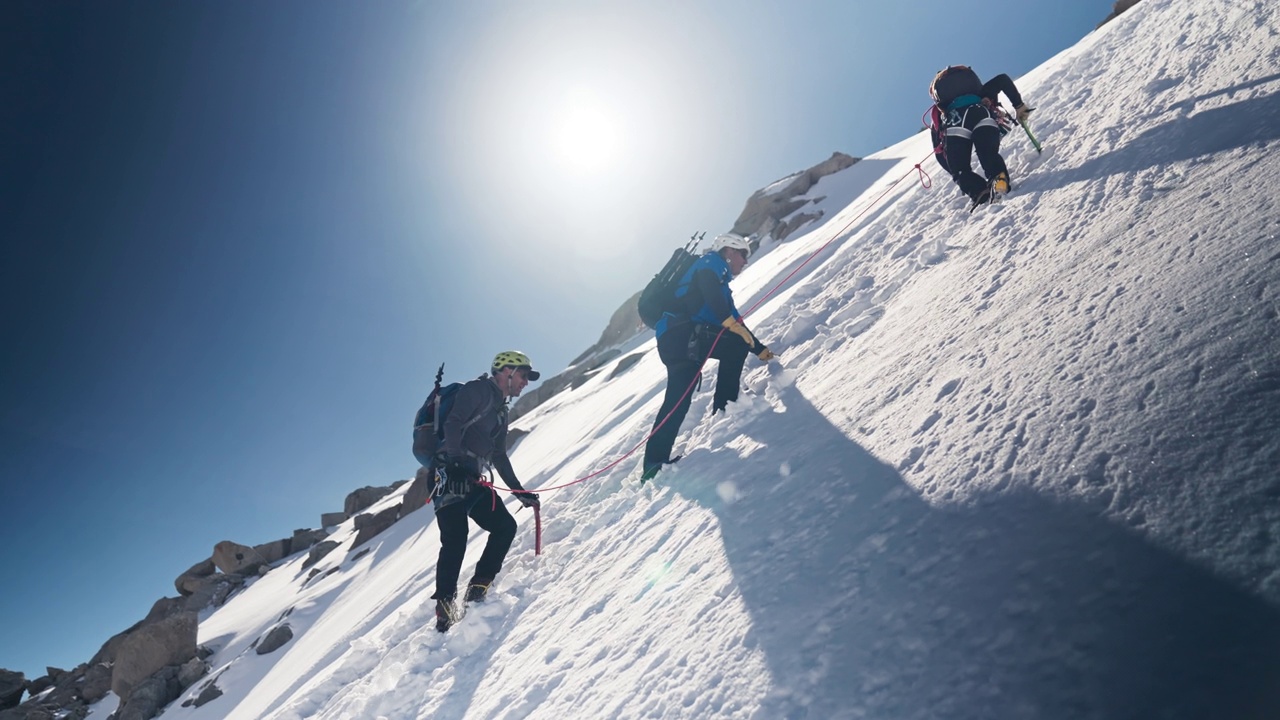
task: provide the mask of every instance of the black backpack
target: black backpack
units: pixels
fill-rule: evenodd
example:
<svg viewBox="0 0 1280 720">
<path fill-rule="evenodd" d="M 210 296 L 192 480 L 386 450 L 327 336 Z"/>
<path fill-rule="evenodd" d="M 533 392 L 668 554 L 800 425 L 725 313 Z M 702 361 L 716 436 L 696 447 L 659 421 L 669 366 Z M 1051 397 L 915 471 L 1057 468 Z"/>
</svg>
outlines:
<svg viewBox="0 0 1280 720">
<path fill-rule="evenodd" d="M 700 234 L 695 233 L 688 244 L 675 250 L 665 266 L 651 279 L 642 292 L 638 301 L 639 316 L 646 326 L 653 329 L 664 314 L 675 309 L 675 294 L 679 281 L 698 258 L 692 252 L 705 233 Z"/>
<path fill-rule="evenodd" d="M 930 93 L 938 107 L 944 111 L 949 110 L 951 103 L 961 96 L 968 95 L 981 96 L 983 86 L 981 81 L 975 72 L 967 66 L 958 65 L 949 67 L 939 72 L 935 77 L 930 86 Z"/>
<path fill-rule="evenodd" d="M 413 455 L 424 466 L 428 466 L 444 437 L 444 421 L 451 410 L 457 392 L 463 387 L 464 383 L 457 382 L 442 386 L 443 363 L 436 374 L 434 387 L 415 417 L 413 431 Z M 486 406 L 482 411 L 463 424 L 463 432 L 481 417 L 490 406 Z"/>
</svg>

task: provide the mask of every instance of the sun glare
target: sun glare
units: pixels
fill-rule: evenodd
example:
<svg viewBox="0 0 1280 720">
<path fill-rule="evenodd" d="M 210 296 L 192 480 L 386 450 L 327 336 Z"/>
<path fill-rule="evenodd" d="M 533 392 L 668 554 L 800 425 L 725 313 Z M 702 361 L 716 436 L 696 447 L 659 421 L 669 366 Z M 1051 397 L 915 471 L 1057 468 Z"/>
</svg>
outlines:
<svg viewBox="0 0 1280 720">
<path fill-rule="evenodd" d="M 597 172 L 608 167 L 616 160 L 621 146 L 620 129 L 620 117 L 593 98 L 575 97 L 567 102 L 553 115 L 554 131 L 553 149 L 555 158 L 564 168 L 580 173 Z"/>
</svg>

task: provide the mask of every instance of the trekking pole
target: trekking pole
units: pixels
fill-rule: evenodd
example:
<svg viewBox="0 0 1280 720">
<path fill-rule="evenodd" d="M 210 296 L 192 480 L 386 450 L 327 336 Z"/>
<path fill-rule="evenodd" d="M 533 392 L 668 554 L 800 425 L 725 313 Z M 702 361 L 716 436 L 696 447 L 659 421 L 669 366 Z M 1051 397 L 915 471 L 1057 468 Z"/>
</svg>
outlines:
<svg viewBox="0 0 1280 720">
<path fill-rule="evenodd" d="M 1034 135 L 1026 122 L 1019 120 L 1019 124 L 1024 130 L 1030 141 L 1038 154 L 1042 153 L 1042 146 Z"/>
<path fill-rule="evenodd" d="M 541 554 L 542 544 L 542 528 L 540 512 L 540 508 L 538 505 L 534 505 L 535 521 L 535 554 L 536 556 Z"/>
<path fill-rule="evenodd" d="M 695 248 L 705 235 L 705 230 L 700 233 L 696 232 L 691 234 L 690 241 L 685 247 L 686 251 L 692 253 Z"/>
</svg>

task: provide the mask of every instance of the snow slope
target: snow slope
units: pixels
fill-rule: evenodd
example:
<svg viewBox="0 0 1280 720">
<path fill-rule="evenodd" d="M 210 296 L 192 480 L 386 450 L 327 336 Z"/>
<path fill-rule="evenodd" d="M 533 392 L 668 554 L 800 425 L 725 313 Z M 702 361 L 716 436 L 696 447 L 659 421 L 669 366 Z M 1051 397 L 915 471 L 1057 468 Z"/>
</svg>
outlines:
<svg viewBox="0 0 1280 720">
<path fill-rule="evenodd" d="M 430 599 L 438 540 L 431 510 L 420 510 L 353 552 L 349 522 L 333 535 L 345 544 L 318 566 L 335 572 L 310 579 L 296 556 L 204 618 L 199 632 L 224 695 L 201 708 L 170 706 L 167 720 L 226 718 L 1171 718 L 1280 716 L 1280 332 L 1280 160 L 1280 10 L 1274 2 L 1147 0 L 1019 81 L 1047 150 L 1038 157 L 1021 136 L 1004 144 L 1016 189 L 1003 205 L 965 214 L 965 200 L 930 159 L 927 134 L 917 135 L 819 183 L 827 220 L 757 257 L 733 286 L 751 327 L 783 356 L 781 365 L 748 362 L 743 399 L 709 420 L 709 390 L 698 393 L 676 449 L 686 458 L 643 488 L 636 483 L 638 454 L 584 482 L 544 494 L 545 554 L 534 557 L 532 515 L 519 511 L 520 535 L 491 599 L 445 636 L 434 632 Z M 531 489 L 558 487 L 606 467 L 644 440 L 659 404 L 666 375 L 649 342 L 640 361 L 614 374 L 625 357 L 521 419 L 514 466 Z M 280 622 L 290 623 L 295 639 L 260 657 L 249 646 Z M 923 189 L 912 166 L 922 160 L 935 185 Z M 484 541 L 475 534 L 464 578 Z"/>
</svg>

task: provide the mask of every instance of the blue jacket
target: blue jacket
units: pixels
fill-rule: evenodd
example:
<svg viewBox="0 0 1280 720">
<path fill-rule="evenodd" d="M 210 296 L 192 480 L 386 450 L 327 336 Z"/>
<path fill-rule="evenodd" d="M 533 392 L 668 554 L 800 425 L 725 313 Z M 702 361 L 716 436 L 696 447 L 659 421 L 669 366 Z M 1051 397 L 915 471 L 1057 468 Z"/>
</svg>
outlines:
<svg viewBox="0 0 1280 720">
<path fill-rule="evenodd" d="M 731 316 L 741 321 L 741 316 L 734 303 L 729 283 L 732 278 L 732 273 L 726 261 L 716 251 L 708 251 L 689 268 L 679 282 L 675 295 L 679 311 L 665 313 L 655 327 L 657 337 L 661 337 L 671 325 L 690 320 L 696 323 L 719 327 L 725 319 Z"/>
</svg>

